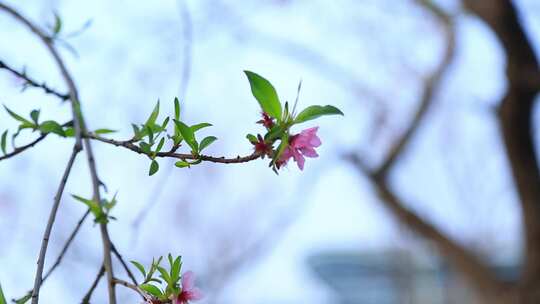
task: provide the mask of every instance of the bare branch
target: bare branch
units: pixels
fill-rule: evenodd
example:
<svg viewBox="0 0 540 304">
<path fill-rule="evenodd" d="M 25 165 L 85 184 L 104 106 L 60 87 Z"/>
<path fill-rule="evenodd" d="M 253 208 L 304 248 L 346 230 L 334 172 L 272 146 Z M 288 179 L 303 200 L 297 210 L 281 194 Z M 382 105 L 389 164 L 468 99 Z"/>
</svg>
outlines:
<svg viewBox="0 0 540 304">
<path fill-rule="evenodd" d="M 105 269 L 103 265 L 102 264 L 99 271 L 90 288 L 83 298 L 81 302 L 83 304 L 89 304 L 90 299 L 100 280 L 103 276 L 105 272 Z"/>
<path fill-rule="evenodd" d="M 123 258 L 113 243 L 111 243 L 111 247 L 112 251 L 121 263 L 129 277 L 132 280 L 133 284 L 138 285 L 138 283 L 135 277 L 131 271 L 128 266 L 125 262 Z"/>
<path fill-rule="evenodd" d="M 35 278 L 34 286 L 32 294 L 32 301 L 38 302 L 40 288 L 42 283 L 42 276 L 48 243 L 57 212 L 62 196 L 63 192 L 76 157 L 79 152 L 81 151 L 80 147 L 74 146 L 73 150 L 56 193 L 44 234 L 42 241 L 37 264 L 37 268 Z"/>
<path fill-rule="evenodd" d="M 60 264 L 64 256 L 75 237 L 83 223 L 89 214 L 90 213 L 89 208 L 83 215 L 76 225 L 74 229 L 66 241 L 62 249 L 55 262 L 44 275 L 41 284 L 42 285 L 53 272 Z M 26 295 L 20 298 L 12 301 L 15 302 L 24 298 L 31 297 L 33 289 L 28 291 Z"/>
<path fill-rule="evenodd" d="M 81 134 L 85 132 L 85 125 L 82 119 L 81 107 L 78 96 L 78 92 L 74 81 L 57 50 L 54 44 L 54 40 L 35 25 L 28 19 L 23 16 L 14 9 L 0 2 L 0 9 L 3 10 L 26 26 L 31 31 L 38 36 L 50 53 L 59 69 L 62 76 L 69 90 L 76 141 L 76 147 L 82 148 L 82 139 Z M 116 298 L 115 287 L 113 281 L 114 276 L 111 255 L 111 249 L 110 238 L 106 223 L 100 223 L 100 230 L 103 246 L 104 264 L 107 274 L 108 286 L 109 304 L 116 304 Z M 92 183 L 93 193 L 93 199 L 101 203 L 99 186 L 100 188 L 100 183 L 91 144 L 87 137 L 84 142 Z M 37 304 L 37 298 L 32 298 L 32 304 Z"/>
<path fill-rule="evenodd" d="M 47 137 L 48 134 L 43 134 L 41 135 L 33 141 L 27 144 L 20 147 L 15 148 L 13 151 L 2 156 L 0 156 L 0 161 L 10 158 L 18 154 L 23 152 L 28 149 L 33 147 L 35 145 Z"/>
<path fill-rule="evenodd" d="M 31 78 L 23 71 L 19 71 L 9 66 L 4 62 L 0 60 L 0 69 L 4 69 L 10 72 L 19 78 L 24 80 L 26 85 L 41 89 L 47 94 L 53 95 L 59 98 L 63 101 L 69 100 L 69 95 L 61 93 L 51 88 L 44 83 L 39 83 L 35 80 Z"/>
</svg>

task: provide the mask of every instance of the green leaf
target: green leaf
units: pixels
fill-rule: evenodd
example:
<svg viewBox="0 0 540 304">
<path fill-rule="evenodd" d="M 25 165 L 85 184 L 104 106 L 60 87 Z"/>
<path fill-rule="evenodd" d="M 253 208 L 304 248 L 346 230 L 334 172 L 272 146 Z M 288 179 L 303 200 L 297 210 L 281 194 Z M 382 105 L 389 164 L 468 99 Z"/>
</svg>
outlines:
<svg viewBox="0 0 540 304">
<path fill-rule="evenodd" d="M 174 283 L 175 283 L 179 280 L 180 276 L 181 266 L 182 265 L 181 260 L 181 256 L 178 256 L 174 261 L 172 264 L 171 269 L 171 278 L 173 282 Z"/>
<path fill-rule="evenodd" d="M 250 71 L 244 71 L 250 83 L 252 93 L 259 103 L 263 111 L 270 116 L 280 120 L 282 113 L 282 107 L 275 89 L 271 83 L 267 80 L 259 75 Z"/>
<path fill-rule="evenodd" d="M 159 106 L 160 104 L 159 99 L 151 114 L 145 124 L 145 126 L 150 127 L 154 125 L 156 121 L 159 114 Z"/>
<path fill-rule="evenodd" d="M 200 152 L 211 144 L 216 140 L 217 140 L 217 137 L 213 136 L 207 136 L 209 137 L 205 137 L 201 142 L 199 148 L 199 152 Z"/>
<path fill-rule="evenodd" d="M 284 131 L 282 127 L 278 125 L 277 125 L 273 127 L 269 130 L 269 132 L 264 136 L 265 140 L 267 140 L 272 141 L 281 137 Z"/>
<path fill-rule="evenodd" d="M 136 139 L 139 139 L 140 137 L 140 131 L 139 127 L 135 124 L 130 124 L 132 125 L 133 133 L 134 131 L 134 136 L 132 136 Z"/>
<path fill-rule="evenodd" d="M 95 217 L 97 221 L 102 215 L 101 207 L 100 206 L 97 202 L 93 200 L 89 200 L 79 196 L 75 195 L 72 194 L 72 197 L 78 201 L 83 203 L 88 206 L 88 207 Z"/>
<path fill-rule="evenodd" d="M 344 115 L 342 111 L 337 108 L 333 106 L 329 105 L 323 106 L 316 105 L 308 107 L 298 114 L 294 121 L 295 124 L 304 122 L 310 120 L 312 120 L 325 115 Z"/>
<path fill-rule="evenodd" d="M 143 265 L 136 261 L 130 261 L 141 273 L 144 276 L 142 277 L 146 277 L 146 272 Z"/>
<path fill-rule="evenodd" d="M 53 31 L 54 35 L 56 35 L 61 32 L 62 26 L 62 21 L 60 17 L 57 13 L 54 13 L 55 21 L 54 28 L 53 26 Z"/>
<path fill-rule="evenodd" d="M 7 301 L 4 295 L 1 285 L 0 286 L 0 304 L 7 304 Z"/>
<path fill-rule="evenodd" d="M 39 125 L 39 129 L 42 133 L 46 134 L 50 133 L 54 133 L 63 137 L 65 137 L 66 136 L 64 130 L 63 130 L 61 125 L 54 121 L 50 120 L 46 121 L 45 121 Z"/>
<path fill-rule="evenodd" d="M 12 111 L 4 105 L 4 107 L 10 116 L 16 120 L 26 125 L 34 126 L 36 124 L 34 124 L 28 120 L 17 114 Z"/>
<path fill-rule="evenodd" d="M 117 198 L 116 200 L 117 193 L 118 192 L 116 192 L 111 200 L 112 201 L 105 201 L 103 205 L 107 211 L 110 211 L 117 203 Z"/>
<path fill-rule="evenodd" d="M 177 161 L 175 164 L 175 166 L 181 168 L 190 167 L 190 163 L 189 163 L 185 161 Z"/>
<path fill-rule="evenodd" d="M 282 136 L 281 139 L 280 145 L 279 145 L 275 154 L 272 160 L 271 165 L 275 163 L 281 156 L 288 145 L 289 144 L 288 142 L 289 136 L 288 138 L 288 133 L 285 132 Z"/>
<path fill-rule="evenodd" d="M 16 304 L 24 304 L 30 300 L 31 298 L 31 293 L 28 294 L 21 298 L 15 301 Z"/>
<path fill-rule="evenodd" d="M 40 110 L 32 110 L 30 114 L 30 116 L 35 124 L 38 124 L 39 114 L 40 116 Z"/>
<path fill-rule="evenodd" d="M 165 130 L 169 122 L 170 118 L 168 117 L 166 117 L 162 123 L 161 128 L 161 130 Z"/>
<path fill-rule="evenodd" d="M 75 135 L 75 131 L 73 127 L 66 127 L 68 128 L 64 129 L 64 133 L 66 137 L 74 137 Z"/>
<path fill-rule="evenodd" d="M 246 137 L 249 141 L 253 144 L 257 143 L 258 141 L 257 137 L 252 134 L 247 134 Z"/>
<path fill-rule="evenodd" d="M 178 120 L 180 119 L 180 105 L 179 101 L 177 97 L 176 96 L 174 100 L 175 112 L 175 119 Z"/>
<path fill-rule="evenodd" d="M 149 154 L 150 154 L 151 150 L 151 146 L 147 143 L 143 141 L 139 143 L 139 146 L 144 153 Z"/>
<path fill-rule="evenodd" d="M 159 165 L 157 161 L 156 160 L 152 160 L 149 171 L 149 176 L 151 176 L 156 173 L 159 169 Z"/>
<path fill-rule="evenodd" d="M 139 285 L 140 288 L 150 294 L 156 297 L 160 297 L 162 294 L 162 293 L 159 288 L 151 284 L 143 284 Z"/>
<path fill-rule="evenodd" d="M 162 137 L 156 148 L 155 153 L 159 153 L 163 147 L 163 146 L 165 142 L 165 138 L 163 137 Z"/>
<path fill-rule="evenodd" d="M 185 124 L 183 122 L 175 120 L 176 126 L 178 127 L 179 131 L 186 142 L 192 149 L 193 153 L 196 153 L 198 150 L 198 144 L 195 138 L 193 130 Z"/>
<path fill-rule="evenodd" d="M 4 154 L 6 154 L 6 146 L 8 130 L 7 130 L 3 132 L 1 137 L 0 140 L 0 146 L 3 153 Z"/>
<path fill-rule="evenodd" d="M 199 130 L 203 128 L 209 127 L 213 125 L 209 123 L 201 123 L 193 125 L 190 127 L 191 129 L 194 133 Z"/>
<path fill-rule="evenodd" d="M 100 129 L 98 129 L 93 132 L 96 134 L 105 134 L 117 132 L 118 131 L 110 129 L 102 128 Z"/>
<path fill-rule="evenodd" d="M 171 278 L 167 271 L 163 267 L 159 266 L 157 268 L 160 273 L 161 277 L 168 283 L 170 284 L 171 282 Z"/>
</svg>

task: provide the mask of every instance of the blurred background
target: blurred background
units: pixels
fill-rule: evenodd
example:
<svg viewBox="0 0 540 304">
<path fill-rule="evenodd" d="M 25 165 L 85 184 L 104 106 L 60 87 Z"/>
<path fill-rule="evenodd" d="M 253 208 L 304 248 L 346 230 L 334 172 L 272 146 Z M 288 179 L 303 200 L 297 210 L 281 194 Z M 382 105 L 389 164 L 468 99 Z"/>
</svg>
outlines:
<svg viewBox="0 0 540 304">
<path fill-rule="evenodd" d="M 138 260 L 148 265 L 154 257 L 171 253 L 183 256 L 184 270 L 193 270 L 206 296 L 202 303 L 476 303 L 474 290 L 446 260 L 445 253 L 398 220 L 378 193 L 376 184 L 354 161 L 359 159 L 371 169 L 383 163 L 414 120 L 420 105 L 429 98 L 430 107 L 389 174 L 388 186 L 407 208 L 511 281 L 517 275 L 522 249 L 521 213 L 500 134 L 495 109 L 506 90 L 505 54 L 492 30 L 455 0 L 424 1 L 386 0 L 300 0 L 82 1 L 35 1 L 7 1 L 44 28 L 54 25 L 54 12 L 62 17 L 64 38 L 59 47 L 77 83 L 89 129 L 108 128 L 119 130 L 110 137 L 127 140 L 131 135 L 130 123 L 143 123 L 159 98 L 163 113 L 172 114 L 174 96 L 181 98 L 184 120 L 190 123 L 209 121 L 215 126 L 200 132 L 220 138 L 207 153 L 231 156 L 251 154 L 252 148 L 244 135 L 265 131 L 256 123 L 261 113 L 242 70 L 252 70 L 272 81 L 282 100 L 294 101 L 299 80 L 303 81 L 299 105 L 331 104 L 340 108 L 346 116 L 323 118 L 307 126 L 318 124 L 322 143 L 319 159 L 308 159 L 303 172 L 292 163 L 277 176 L 261 160 L 239 165 L 204 164 L 188 169 L 175 168 L 173 160 L 160 160 L 161 171 L 149 178 L 147 158 L 129 151 L 96 142 L 94 146 L 99 173 L 111 196 L 118 190 L 118 204 L 109 230 L 114 244 L 127 260 Z M 0 281 L 8 299 L 20 297 L 32 287 L 40 242 L 55 191 L 73 144 L 70 140 L 51 136 L 30 150 L 0 164 Z M 56 272 L 46 281 L 41 291 L 42 302 L 79 303 L 95 277 L 103 257 L 98 228 L 87 219 Z M 0 59 L 59 90 L 67 91 L 54 63 L 39 41 L 11 17 L 0 13 Z M 69 105 L 32 87 L 21 93 L 21 82 L 0 69 L 0 102 L 20 114 L 39 108 L 43 119 L 70 120 Z M 67 195 L 63 199 L 53 231 L 45 269 L 51 265 L 86 209 Z M 534 48 L 540 48 L 540 2 L 533 0 L 515 1 L 523 25 Z M 90 197 L 91 191 L 87 163 L 79 158 L 65 192 Z M 141 301 L 131 291 L 118 287 L 120 304 Z M 0 129 L 14 130 L 17 124 L 1 110 Z M 92 299 L 96 303 L 106 302 L 106 289 L 103 279 Z M 20 146 L 38 136 L 29 132 L 16 140 Z M 124 276 L 118 263 L 117 272 Z"/>
</svg>

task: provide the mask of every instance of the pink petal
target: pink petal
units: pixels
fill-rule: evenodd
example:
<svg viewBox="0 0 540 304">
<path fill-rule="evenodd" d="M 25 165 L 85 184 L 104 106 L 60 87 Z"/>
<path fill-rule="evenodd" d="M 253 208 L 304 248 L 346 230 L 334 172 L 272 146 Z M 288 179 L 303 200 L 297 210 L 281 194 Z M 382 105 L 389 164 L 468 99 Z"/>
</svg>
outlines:
<svg viewBox="0 0 540 304">
<path fill-rule="evenodd" d="M 314 158 L 319 156 L 315 150 L 314 148 L 309 147 L 305 147 L 300 149 L 299 149 L 302 154 L 307 157 Z"/>
<path fill-rule="evenodd" d="M 193 289 L 195 280 L 194 273 L 191 271 L 186 271 L 182 276 L 182 280 L 181 278 L 182 284 L 182 290 L 185 291 L 189 291 Z"/>
<path fill-rule="evenodd" d="M 301 155 L 298 151 L 294 151 L 296 152 L 293 156 L 295 161 L 296 161 L 298 166 L 300 170 L 303 170 L 304 166 L 305 159 L 302 154 Z"/>
<path fill-rule="evenodd" d="M 196 287 L 189 291 L 189 300 L 190 300 L 196 301 L 201 299 L 205 296 L 204 295 L 200 289 Z"/>
</svg>

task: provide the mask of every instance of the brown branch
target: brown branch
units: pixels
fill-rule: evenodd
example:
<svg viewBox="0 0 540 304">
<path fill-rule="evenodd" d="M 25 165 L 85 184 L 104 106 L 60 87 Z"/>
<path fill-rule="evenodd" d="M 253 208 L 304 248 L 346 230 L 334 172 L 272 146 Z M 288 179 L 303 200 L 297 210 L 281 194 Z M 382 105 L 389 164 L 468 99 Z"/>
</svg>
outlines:
<svg viewBox="0 0 540 304">
<path fill-rule="evenodd" d="M 46 253 L 50 236 L 57 212 L 62 196 L 63 192 L 76 157 L 81 150 L 78 146 L 75 145 L 65 170 L 54 199 L 53 205 L 50 212 L 48 221 L 45 230 L 42 241 L 38 259 L 36 272 L 33 290 L 32 295 L 32 301 L 37 303 L 39 295 L 40 288 L 42 283 L 42 277 Z"/>
<path fill-rule="evenodd" d="M 241 157 L 239 156 L 231 158 L 221 157 L 217 157 L 205 155 L 200 155 L 186 154 L 178 153 L 170 151 L 171 152 L 160 152 L 156 154 L 156 157 L 169 158 L 174 158 L 182 160 L 199 160 L 217 163 L 232 164 L 239 163 L 243 163 L 255 160 L 261 157 L 261 155 L 257 153 L 254 153 L 250 155 Z M 119 141 L 111 139 L 104 138 L 92 133 L 85 133 L 83 137 L 92 139 L 119 147 L 125 148 L 140 154 L 149 155 L 137 146 L 130 141 Z"/>
<path fill-rule="evenodd" d="M 89 304 L 90 299 L 99 282 L 103 276 L 105 272 L 105 269 L 103 265 L 102 264 L 99 271 L 90 288 L 83 298 L 81 302 L 83 304 Z"/>
<path fill-rule="evenodd" d="M 383 178 L 388 173 L 396 162 L 398 158 L 404 154 L 405 149 L 415 134 L 433 103 L 434 103 L 435 95 L 439 88 L 443 76 L 450 65 L 455 53 L 455 35 L 451 18 L 429 1 L 425 0 L 417 0 L 417 2 L 431 11 L 439 20 L 443 27 L 444 33 L 446 37 L 447 45 L 442 60 L 433 73 L 427 78 L 417 111 L 405 131 L 393 145 L 382 164 L 380 166 L 376 174 Z"/>
<path fill-rule="evenodd" d="M 20 147 L 15 148 L 12 152 L 6 154 L 0 157 L 0 161 L 7 159 L 25 151 L 26 150 L 32 147 L 47 137 L 48 134 L 43 134 L 41 135 L 33 141 L 27 144 Z"/>
<path fill-rule="evenodd" d="M 83 140 L 81 134 L 85 132 L 85 125 L 82 119 L 81 105 L 79 101 L 77 88 L 73 79 L 56 48 L 53 39 L 41 30 L 28 19 L 12 8 L 0 2 L 0 8 L 27 27 L 31 31 L 41 40 L 53 58 L 69 90 L 70 99 L 76 139 L 76 146 L 80 148 Z M 106 223 L 100 223 L 100 230 L 103 246 L 104 264 L 107 275 L 108 285 L 109 304 L 116 304 L 116 296 L 115 287 L 113 282 L 114 276 L 111 255 L 111 247 L 110 238 Z M 93 193 L 93 199 L 101 203 L 100 192 L 100 183 L 90 140 L 85 137 L 84 142 L 92 183 Z M 37 304 L 37 297 L 32 299 L 32 304 Z"/>
<path fill-rule="evenodd" d="M 147 300 L 148 298 L 146 294 L 136 285 L 130 283 L 120 279 L 114 278 L 113 279 L 113 284 L 118 284 L 133 290 L 137 292 L 143 299 Z"/>
<path fill-rule="evenodd" d="M 469 0 L 464 2 L 468 8 L 490 26 L 499 39 L 506 53 L 507 60 L 506 73 L 508 84 L 508 89 L 499 107 L 499 121 L 505 148 L 509 161 L 513 178 L 520 200 L 523 219 L 525 248 L 523 269 L 521 284 L 524 291 L 523 303 L 538 303 L 540 299 L 540 183 L 539 161 L 536 153 L 533 132 L 533 115 L 536 96 L 540 88 L 536 82 L 540 77 L 540 66 L 531 43 L 520 22 L 517 9 L 511 1 L 505 0 L 497 0 L 486 2 Z"/>
<path fill-rule="evenodd" d="M 113 243 L 111 243 L 111 247 L 112 251 L 119 261 L 120 261 L 126 272 L 129 277 L 134 285 L 138 285 L 138 283 L 135 277 L 131 271 L 128 266 L 125 262 L 123 258 Z"/>
<path fill-rule="evenodd" d="M 47 94 L 53 95 L 59 98 L 64 101 L 69 99 L 69 95 L 61 93 L 51 88 L 44 83 L 39 83 L 35 80 L 28 76 L 25 71 L 19 71 L 12 67 L 11 67 L 4 62 L 0 60 L 0 69 L 4 69 L 10 72 L 19 78 L 24 80 L 26 85 L 41 89 Z"/>
<path fill-rule="evenodd" d="M 395 143 L 378 169 L 372 170 L 362 160 L 358 155 L 351 155 L 349 160 L 353 163 L 358 170 L 368 177 L 376 189 L 380 200 L 396 218 L 421 236 L 433 242 L 442 254 L 483 293 L 487 291 L 493 295 L 507 291 L 497 279 L 495 275 L 484 263 L 458 243 L 448 237 L 437 228 L 407 208 L 407 204 L 394 193 L 387 183 L 387 175 L 398 160 L 405 152 L 411 140 L 417 131 L 432 104 L 443 77 L 452 61 L 455 51 L 455 37 L 454 26 L 450 17 L 436 7 L 431 1 L 419 0 L 417 2 L 434 15 L 443 26 L 447 43 L 443 58 L 433 74 L 428 78 L 416 113 L 406 130 Z"/>
</svg>

